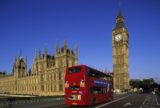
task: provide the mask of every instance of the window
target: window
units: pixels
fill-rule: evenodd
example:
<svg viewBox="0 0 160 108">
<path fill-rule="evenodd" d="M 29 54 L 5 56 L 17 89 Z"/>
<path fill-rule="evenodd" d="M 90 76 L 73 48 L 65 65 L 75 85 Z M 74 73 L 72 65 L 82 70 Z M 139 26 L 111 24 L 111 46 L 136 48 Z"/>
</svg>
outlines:
<svg viewBox="0 0 160 108">
<path fill-rule="evenodd" d="M 44 80 L 44 76 L 45 75 L 41 74 L 41 79 L 42 83 Z"/>
<path fill-rule="evenodd" d="M 63 91 L 63 85 L 61 83 L 59 86 L 59 90 L 62 91 Z"/>
<path fill-rule="evenodd" d="M 48 91 L 51 92 L 51 85 L 48 85 Z"/>
<path fill-rule="evenodd" d="M 56 91 L 56 84 L 54 87 L 54 91 Z"/>
<path fill-rule="evenodd" d="M 100 87 L 91 87 L 90 89 L 92 94 L 103 94 L 107 93 L 107 92 L 106 88 Z"/>
<path fill-rule="evenodd" d="M 41 91 L 44 91 L 44 85 L 41 85 Z"/>
<path fill-rule="evenodd" d="M 51 93 L 53 90 L 53 86 L 51 84 Z"/>
<path fill-rule="evenodd" d="M 53 74 L 51 74 L 51 79 L 53 82 Z"/>
<path fill-rule="evenodd" d="M 80 90 L 80 86 L 71 86 L 70 85 L 69 90 Z"/>
<path fill-rule="evenodd" d="M 54 74 L 54 80 L 56 80 L 56 74 Z"/>
<path fill-rule="evenodd" d="M 81 67 L 76 67 L 72 68 L 69 68 L 69 74 L 80 72 L 81 72 Z"/>
<path fill-rule="evenodd" d="M 106 74 L 93 69 L 87 68 L 86 73 L 87 76 L 90 77 L 98 78 L 106 80 L 111 81 L 111 76 L 110 76 Z"/>
<path fill-rule="evenodd" d="M 59 74 L 59 80 L 61 80 L 61 71 Z"/>
<path fill-rule="evenodd" d="M 50 73 L 48 76 L 48 81 L 52 80 L 50 78 Z"/>
<path fill-rule="evenodd" d="M 74 62 L 76 61 L 72 60 L 72 66 L 76 63 Z"/>
</svg>

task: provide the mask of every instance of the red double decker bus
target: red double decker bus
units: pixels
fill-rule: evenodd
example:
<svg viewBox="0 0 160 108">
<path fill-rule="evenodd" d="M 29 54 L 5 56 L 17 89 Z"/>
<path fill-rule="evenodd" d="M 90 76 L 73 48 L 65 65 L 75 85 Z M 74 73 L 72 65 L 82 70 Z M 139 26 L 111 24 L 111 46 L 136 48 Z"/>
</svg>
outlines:
<svg viewBox="0 0 160 108">
<path fill-rule="evenodd" d="M 103 73 L 95 69 L 89 67 L 85 65 L 80 65 L 76 66 L 70 67 L 66 69 L 65 82 L 65 103 L 70 106 L 75 105 L 94 105 L 96 104 L 105 102 L 113 99 L 113 79 L 111 75 Z"/>
</svg>

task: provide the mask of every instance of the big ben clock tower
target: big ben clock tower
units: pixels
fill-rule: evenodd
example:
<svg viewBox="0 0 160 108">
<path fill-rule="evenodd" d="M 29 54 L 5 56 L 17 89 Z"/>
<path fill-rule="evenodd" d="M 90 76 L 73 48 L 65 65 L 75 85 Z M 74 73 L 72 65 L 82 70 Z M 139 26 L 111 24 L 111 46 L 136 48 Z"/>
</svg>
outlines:
<svg viewBox="0 0 160 108">
<path fill-rule="evenodd" d="M 124 18 L 120 9 L 116 18 L 116 24 L 112 32 L 112 42 L 113 58 L 113 65 L 114 81 L 114 88 L 115 90 L 119 90 L 124 91 L 129 90 L 130 86 L 129 85 L 129 71 L 128 58 L 129 42 L 129 34 L 124 22 Z"/>
</svg>

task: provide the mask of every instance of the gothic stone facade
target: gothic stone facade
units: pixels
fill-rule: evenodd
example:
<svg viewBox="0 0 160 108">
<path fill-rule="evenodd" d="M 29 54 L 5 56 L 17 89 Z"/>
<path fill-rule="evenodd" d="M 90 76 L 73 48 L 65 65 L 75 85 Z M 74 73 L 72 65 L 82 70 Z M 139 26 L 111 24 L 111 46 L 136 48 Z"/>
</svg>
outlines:
<svg viewBox="0 0 160 108">
<path fill-rule="evenodd" d="M 130 86 L 129 85 L 129 70 L 128 59 L 129 53 L 128 55 L 129 45 L 129 34 L 127 28 L 125 27 L 123 15 L 122 14 L 120 9 L 117 17 L 116 20 L 116 25 L 114 29 L 113 28 L 112 37 L 112 42 L 113 58 L 113 65 L 114 81 L 114 89 L 117 90 L 117 89 L 123 91 L 129 90 Z"/>
<path fill-rule="evenodd" d="M 76 47 L 73 52 L 73 50 L 67 48 L 66 40 L 63 47 L 59 49 L 57 45 L 55 47 L 55 56 L 54 56 L 51 54 L 47 54 L 47 50 L 45 49 L 42 55 L 39 50 L 38 55 L 35 52 L 34 61 L 32 65 L 32 69 L 27 72 L 27 59 L 23 59 L 22 57 L 15 58 L 15 62 L 13 66 L 13 70 L 12 75 L 6 75 L 3 73 L 0 74 L 0 93 L 19 94 L 32 95 L 45 96 L 64 95 L 64 79 L 66 67 L 76 65 L 78 64 L 78 56 L 77 58 L 78 53 L 78 49 Z"/>
</svg>

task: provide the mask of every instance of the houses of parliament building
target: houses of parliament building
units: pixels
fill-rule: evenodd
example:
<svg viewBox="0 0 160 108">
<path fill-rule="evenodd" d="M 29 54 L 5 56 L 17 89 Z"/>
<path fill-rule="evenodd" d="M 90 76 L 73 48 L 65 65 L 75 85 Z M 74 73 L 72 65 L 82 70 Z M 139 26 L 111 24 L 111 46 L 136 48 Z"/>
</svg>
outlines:
<svg viewBox="0 0 160 108">
<path fill-rule="evenodd" d="M 66 67 L 76 65 L 78 64 L 78 56 L 77 58 L 78 53 L 78 49 L 75 45 L 75 49 L 74 50 L 70 49 L 67 48 L 67 44 L 65 40 L 64 42 L 64 46 L 62 48 L 58 48 L 58 45 L 55 45 L 55 56 L 52 55 L 47 53 L 47 49 L 44 49 L 44 51 L 42 55 L 39 49 L 38 54 L 35 50 L 34 61 L 31 67 L 33 68 L 28 71 L 27 70 L 27 59 L 25 59 L 20 56 L 16 58 L 15 59 L 13 66 L 12 74 L 10 75 L 5 75 L 7 74 L 1 72 L 0 75 L 0 93 L 19 94 L 28 95 L 47 96 L 60 95 L 64 95 L 64 79 Z"/>
</svg>

